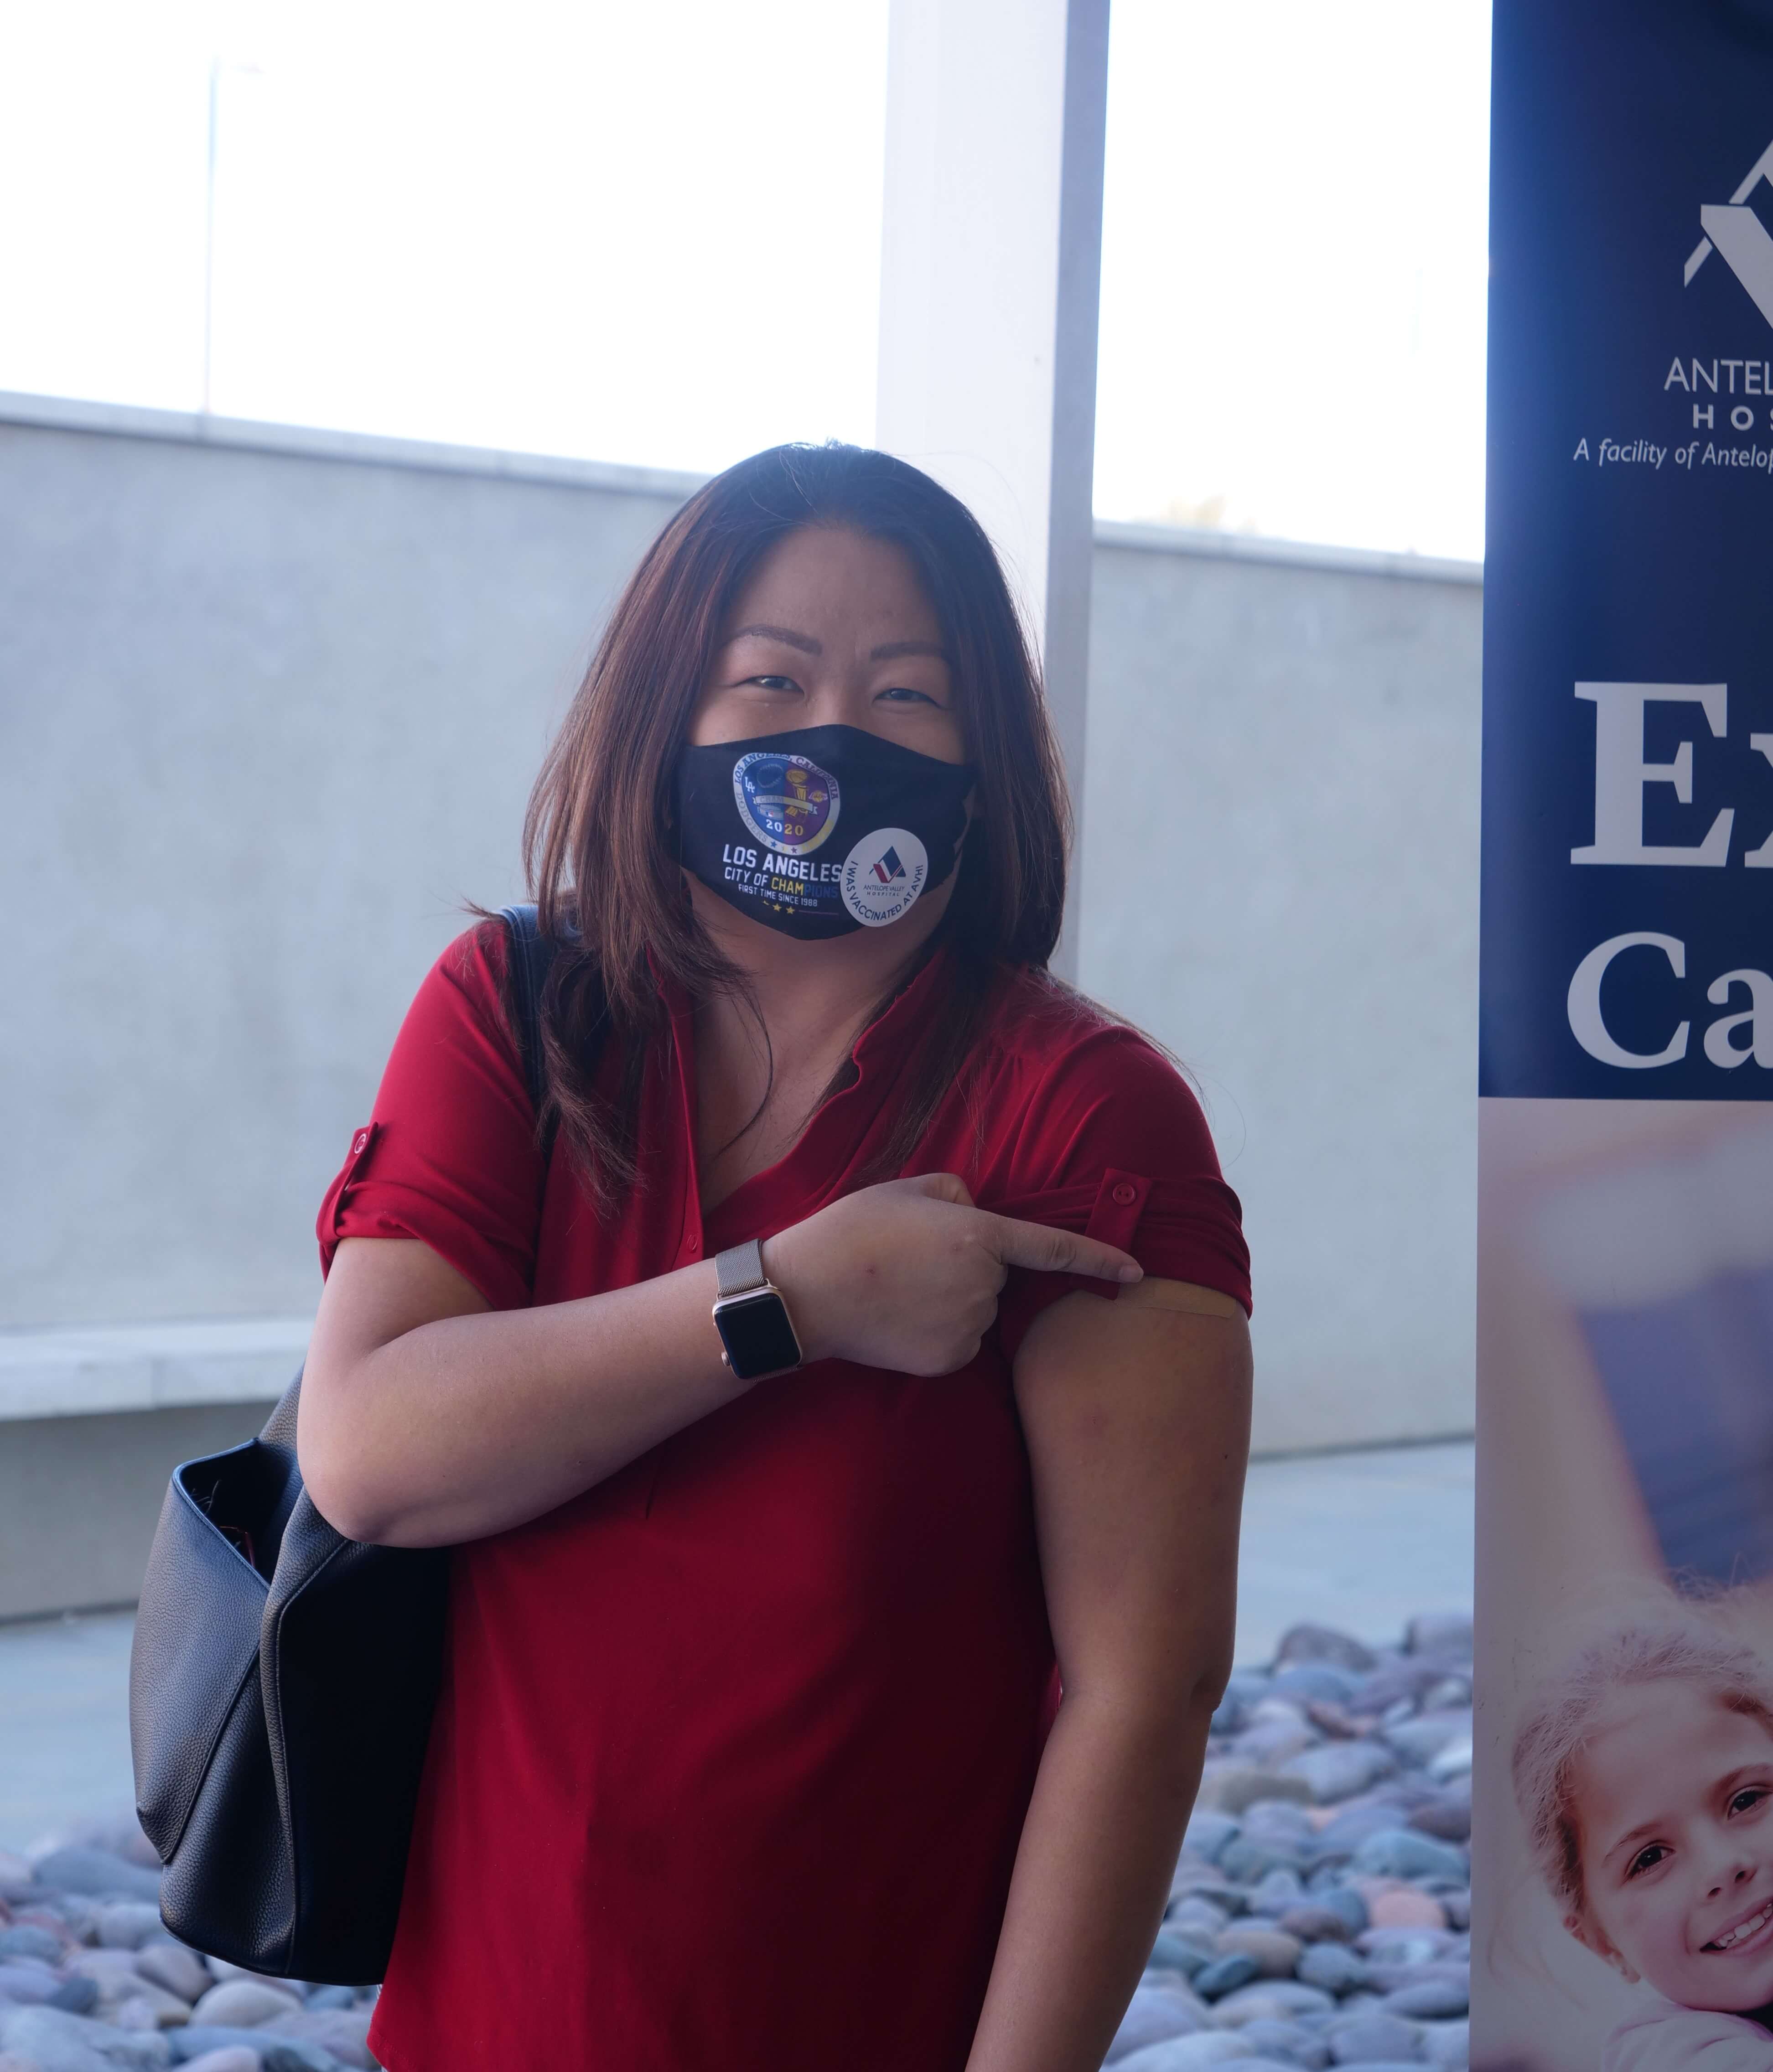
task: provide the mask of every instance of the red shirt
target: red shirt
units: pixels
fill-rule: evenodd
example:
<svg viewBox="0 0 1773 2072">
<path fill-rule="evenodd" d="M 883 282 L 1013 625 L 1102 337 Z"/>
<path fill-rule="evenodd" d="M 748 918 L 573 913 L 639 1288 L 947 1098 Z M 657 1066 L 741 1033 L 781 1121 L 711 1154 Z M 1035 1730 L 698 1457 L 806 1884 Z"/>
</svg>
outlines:
<svg viewBox="0 0 1773 2072">
<path fill-rule="evenodd" d="M 962 1371 L 928 1380 L 831 1361 L 760 1384 L 548 1515 L 454 1551 L 447 1649 L 393 1955 L 369 2041 L 393 2072 L 959 2072 L 981 2008 L 1047 1720 L 1054 1667 L 1010 1362 L 1033 1315 L 1077 1281 L 1014 1273 L 979 1356 Z M 646 1064 L 640 1133 L 643 1183 L 617 1216 L 599 1219 L 560 1157 L 542 1174 L 523 1080 L 495 990 L 503 938 L 495 923 L 458 939 L 428 974 L 401 1029 L 374 1107 L 319 1214 L 322 1267 L 345 1236 L 417 1237 L 458 1268 L 497 1309 L 575 1299 L 640 1281 L 800 1220 L 854 1187 L 904 1100 L 907 1036 L 941 1007 L 948 964 L 938 955 L 858 1042 L 856 1081 L 821 1108 L 791 1153 L 704 1216 L 695 1174 L 693 1021 L 681 999 Z M 1026 972 L 1004 979 L 982 1039 L 974 1100 L 948 1100 L 906 1170 L 959 1172 L 982 1207 L 1096 1234 L 1130 1249 L 1149 1271 L 1249 1298 L 1247 1254 L 1203 1117 L 1178 1073 L 1137 1034 L 1062 1001 Z"/>
</svg>

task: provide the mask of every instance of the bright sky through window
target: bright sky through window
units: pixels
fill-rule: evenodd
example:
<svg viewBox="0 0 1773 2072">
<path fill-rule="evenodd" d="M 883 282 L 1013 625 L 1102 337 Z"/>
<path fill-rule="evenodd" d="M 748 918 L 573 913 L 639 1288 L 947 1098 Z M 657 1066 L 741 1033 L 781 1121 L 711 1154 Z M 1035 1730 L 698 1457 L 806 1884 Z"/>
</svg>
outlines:
<svg viewBox="0 0 1773 2072">
<path fill-rule="evenodd" d="M 499 8 L 361 0 L 61 0 L 0 15 L 0 387 L 191 410 L 203 394 L 207 103 L 217 83 L 210 401 L 219 413 L 701 471 L 786 437 L 872 436 L 887 0 L 660 0 L 648 6 L 507 0 Z M 1242 526 L 1278 536 L 1475 557 L 1480 550 L 1488 8 L 1481 1 L 1114 0 L 1096 500 L 1102 516 Z"/>
</svg>

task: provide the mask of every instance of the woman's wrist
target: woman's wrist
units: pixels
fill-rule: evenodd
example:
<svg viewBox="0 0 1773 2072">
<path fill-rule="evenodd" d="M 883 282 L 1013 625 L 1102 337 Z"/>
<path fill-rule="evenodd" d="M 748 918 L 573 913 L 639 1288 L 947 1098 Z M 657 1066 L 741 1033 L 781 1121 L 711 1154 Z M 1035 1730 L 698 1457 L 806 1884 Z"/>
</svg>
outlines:
<svg viewBox="0 0 1773 2072">
<path fill-rule="evenodd" d="M 762 1242 L 761 1249 L 765 1272 L 786 1304 L 806 1364 L 829 1357 L 833 1350 L 826 1324 L 831 1309 L 823 1289 L 816 1245 L 806 1244 L 805 1223 L 789 1227 Z"/>
</svg>

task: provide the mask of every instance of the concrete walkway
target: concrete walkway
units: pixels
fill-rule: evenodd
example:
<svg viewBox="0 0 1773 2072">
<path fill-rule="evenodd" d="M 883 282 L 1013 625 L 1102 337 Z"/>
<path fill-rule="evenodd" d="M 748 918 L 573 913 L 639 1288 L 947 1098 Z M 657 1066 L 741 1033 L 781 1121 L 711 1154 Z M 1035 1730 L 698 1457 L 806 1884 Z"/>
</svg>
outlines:
<svg viewBox="0 0 1773 2072">
<path fill-rule="evenodd" d="M 1265 1460 L 1253 1464 L 1246 1487 L 1240 1569 L 1237 1655 L 1240 1663 L 1267 1660 L 1288 1626 L 1306 1621 L 1340 1628 L 1371 1642 L 1397 1642 L 1409 1617 L 1417 1612 L 1470 1610 L 1473 1593 L 1474 1446 L 1465 1441 Z"/>
<path fill-rule="evenodd" d="M 1239 1661 L 1265 1660 L 1287 1626 L 1302 1619 L 1336 1626 L 1373 1642 L 1395 1640 L 1412 1612 L 1467 1609 L 1471 1601 L 1472 1446 L 1460 1442 L 1262 1461 L 1252 1466 L 1246 1501 L 1238 1627 Z M 84 1816 L 125 1815 L 133 1804 L 126 1716 L 130 1615 L 109 1613 L 0 1626 L 0 1848 L 17 1848 Z"/>
</svg>

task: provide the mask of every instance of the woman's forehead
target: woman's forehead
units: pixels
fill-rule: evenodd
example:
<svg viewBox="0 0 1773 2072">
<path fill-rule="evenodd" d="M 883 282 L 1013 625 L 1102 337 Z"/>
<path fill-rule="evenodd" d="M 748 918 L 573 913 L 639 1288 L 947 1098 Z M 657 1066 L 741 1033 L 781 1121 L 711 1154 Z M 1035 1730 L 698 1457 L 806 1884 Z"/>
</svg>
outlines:
<svg viewBox="0 0 1773 2072">
<path fill-rule="evenodd" d="M 751 628 L 764 639 L 792 633 L 824 648 L 831 639 L 861 631 L 940 643 L 942 629 L 910 556 L 895 543 L 848 527 L 802 527 L 775 543 L 750 573 L 727 614 L 721 638 L 729 642 Z"/>
</svg>

